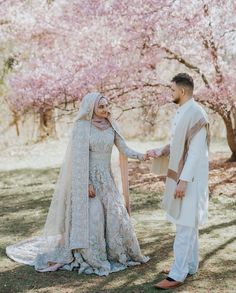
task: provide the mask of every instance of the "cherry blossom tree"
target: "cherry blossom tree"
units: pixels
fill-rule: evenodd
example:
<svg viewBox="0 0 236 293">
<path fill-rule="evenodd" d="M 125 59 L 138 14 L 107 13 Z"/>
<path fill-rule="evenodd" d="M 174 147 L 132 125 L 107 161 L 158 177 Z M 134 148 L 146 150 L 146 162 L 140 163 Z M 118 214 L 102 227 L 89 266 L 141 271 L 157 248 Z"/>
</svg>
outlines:
<svg viewBox="0 0 236 293">
<path fill-rule="evenodd" d="M 196 82 L 195 98 L 222 117 L 226 127 L 228 144 L 232 152 L 231 160 L 236 160 L 236 80 L 235 69 L 236 21 L 235 17 L 236 9 L 236 1 L 205 0 L 190 2 L 186 0 L 149 0 L 119 1 L 115 0 L 103 1 L 55 1 L 35 1 L 25 2 L 12 0 L 12 5 L 4 1 L 0 4 L 1 40 L 15 40 L 18 50 L 15 54 L 15 66 L 5 82 L 9 88 L 8 103 L 14 111 L 23 112 L 33 109 L 43 114 L 57 107 L 65 107 L 68 103 L 78 101 L 88 90 L 100 90 L 120 105 L 129 100 L 138 99 L 143 107 L 152 109 L 171 101 L 168 89 L 167 71 L 184 70 L 192 74 Z"/>
</svg>

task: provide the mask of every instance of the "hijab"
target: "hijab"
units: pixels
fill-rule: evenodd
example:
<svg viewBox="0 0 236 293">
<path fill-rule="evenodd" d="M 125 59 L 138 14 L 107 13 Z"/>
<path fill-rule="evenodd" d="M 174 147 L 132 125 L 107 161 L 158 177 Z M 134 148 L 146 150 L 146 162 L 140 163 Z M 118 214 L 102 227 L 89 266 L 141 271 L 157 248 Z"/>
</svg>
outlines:
<svg viewBox="0 0 236 293">
<path fill-rule="evenodd" d="M 99 117 L 96 113 L 99 106 L 99 103 L 101 99 L 106 99 L 104 100 L 108 101 L 107 98 L 106 98 L 102 96 L 98 96 L 95 102 L 93 115 L 92 118 L 92 124 L 96 127 L 101 130 L 105 130 L 111 127 L 111 124 L 108 119 L 103 117 Z M 110 113 L 109 114 L 110 116 Z"/>
</svg>

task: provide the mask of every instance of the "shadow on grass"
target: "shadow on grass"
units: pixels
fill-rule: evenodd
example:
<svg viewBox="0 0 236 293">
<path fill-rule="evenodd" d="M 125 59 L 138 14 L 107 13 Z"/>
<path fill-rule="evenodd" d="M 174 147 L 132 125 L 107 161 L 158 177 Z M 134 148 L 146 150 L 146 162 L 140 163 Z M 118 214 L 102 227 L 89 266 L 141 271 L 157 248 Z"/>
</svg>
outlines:
<svg viewBox="0 0 236 293">
<path fill-rule="evenodd" d="M 200 267 L 201 267 L 211 258 L 216 255 L 218 251 L 222 250 L 227 246 L 235 241 L 236 241 L 236 237 L 232 237 L 226 241 L 225 242 L 221 244 L 217 247 L 206 254 L 200 263 Z"/>
<path fill-rule="evenodd" d="M 132 211 L 140 211 L 144 209 L 146 210 L 151 209 L 159 209 L 160 207 L 161 200 L 162 196 L 162 194 L 153 192 L 149 192 L 145 193 L 144 192 L 140 192 L 134 189 L 130 189 L 130 195 L 132 206 Z"/>
<path fill-rule="evenodd" d="M 169 260 L 172 253 L 172 246 L 174 238 L 174 233 L 168 232 L 164 228 L 159 225 L 155 230 L 149 227 L 142 229 L 138 235 L 142 251 L 145 255 L 149 255 L 152 259 L 146 264 L 135 267 L 104 277 L 80 275 L 78 276 L 76 272 L 60 271 L 51 273 L 38 273 L 31 267 L 23 265 L 19 265 L 6 259 L 5 252 L 6 241 L 3 242 L 0 249 L 1 256 L 9 267 L 4 269 L 0 274 L 0 293 L 22 292 L 26 292 L 30 290 L 43 290 L 43 292 L 55 292 L 59 291 L 67 292 L 67 289 L 74 292 L 108 292 L 121 293 L 158 292 L 152 286 L 166 276 L 158 272 L 162 269 L 162 264 Z M 0 179 L 4 186 L 1 197 L 2 201 L 2 207 L 1 211 L 3 216 L 4 222 L 0 229 L 1 237 L 7 236 L 9 240 L 16 235 L 20 238 L 26 238 L 33 234 L 43 226 L 50 203 L 54 185 L 57 179 L 59 168 L 54 169 L 28 170 L 29 169 L 0 173 Z M 208 289 L 214 287 L 216 280 L 220 277 L 219 273 L 213 272 L 205 268 L 207 260 L 217 256 L 217 253 L 235 241 L 236 237 L 232 237 L 212 250 L 208 249 L 200 265 L 200 271 L 197 277 L 197 283 L 194 277 L 188 278 L 187 282 L 180 289 L 176 289 L 175 292 L 181 292 L 190 285 L 194 287 L 195 292 L 207 292 Z M 161 195 L 156 193 L 140 193 L 135 190 L 131 190 L 131 196 L 133 204 L 132 210 L 137 212 L 145 210 L 148 213 L 150 209 L 155 210 L 159 209 Z M 200 230 L 200 234 L 209 234 L 213 231 L 235 226 L 236 219 L 230 221 L 214 225 Z M 234 278 L 235 271 L 232 269 L 233 263 L 221 261 L 219 265 L 224 272 L 224 276 L 230 279 Z M 168 290 L 164 292 L 174 292 Z M 151 227 L 154 227 L 153 222 Z"/>
<path fill-rule="evenodd" d="M 199 233 L 200 233 L 200 235 L 204 234 L 208 234 L 212 232 L 214 230 L 216 230 L 229 227 L 231 226 L 235 226 L 236 224 L 236 219 L 233 220 L 228 222 L 224 222 L 219 224 L 213 225 L 209 227 L 201 229 Z"/>
<path fill-rule="evenodd" d="M 38 191 L 27 192 L 20 194 L 15 194 L 14 197 L 6 197 L 3 202 L 1 209 L 0 216 L 10 216 L 11 214 L 12 213 L 28 211 L 32 210 L 39 209 L 43 212 L 46 212 L 48 209 L 50 204 L 51 198 L 53 192 L 52 188 L 48 190 L 42 191 L 38 192 Z M 33 193 L 33 197 L 32 199 L 32 195 Z"/>
<path fill-rule="evenodd" d="M 32 267 L 21 265 L 7 271 L 1 272 L 0 279 L 1 289 L 0 287 L 0 292 L 27 292 L 27 290 L 32 290 L 47 289 L 47 292 L 55 292 L 50 290 L 54 287 L 65 288 L 66 293 L 66 288 L 76 290 L 72 292 L 152 292 L 152 285 L 157 281 L 164 277 L 162 274 L 157 274 L 153 282 L 147 281 L 150 271 L 152 272 L 156 271 L 156 263 L 161 262 L 167 259 L 172 249 L 172 240 L 167 238 L 163 240 L 165 235 L 161 234 L 159 240 L 157 239 L 149 244 L 142 245 L 142 238 L 140 242 L 142 251 L 145 251 L 147 246 L 150 253 L 151 259 L 148 263 L 139 266 L 131 267 L 123 271 L 111 274 L 107 277 L 100 277 L 93 275 L 88 276 L 84 275 L 77 275 L 77 272 L 60 271 L 49 273 L 36 273 Z M 133 284 L 138 281 L 138 286 Z"/>
</svg>

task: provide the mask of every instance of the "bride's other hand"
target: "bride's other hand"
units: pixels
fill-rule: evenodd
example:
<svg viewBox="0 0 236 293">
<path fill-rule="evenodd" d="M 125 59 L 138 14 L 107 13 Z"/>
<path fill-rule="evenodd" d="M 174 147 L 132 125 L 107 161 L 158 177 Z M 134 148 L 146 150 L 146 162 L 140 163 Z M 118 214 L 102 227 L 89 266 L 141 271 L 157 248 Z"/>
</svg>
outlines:
<svg viewBox="0 0 236 293">
<path fill-rule="evenodd" d="M 92 184 L 89 184 L 88 189 L 88 193 L 90 198 L 94 198 L 95 197 L 95 193 L 94 188 Z"/>
</svg>

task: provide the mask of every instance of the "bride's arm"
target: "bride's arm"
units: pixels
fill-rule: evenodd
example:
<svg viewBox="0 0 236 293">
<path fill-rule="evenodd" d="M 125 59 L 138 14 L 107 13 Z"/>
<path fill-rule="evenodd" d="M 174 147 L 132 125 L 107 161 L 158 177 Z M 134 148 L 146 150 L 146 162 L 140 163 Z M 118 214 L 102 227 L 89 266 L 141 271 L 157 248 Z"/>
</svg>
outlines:
<svg viewBox="0 0 236 293">
<path fill-rule="evenodd" d="M 141 153 L 137 152 L 134 150 L 128 147 L 124 139 L 116 132 L 115 135 L 115 144 L 119 151 L 120 152 L 126 156 L 126 157 L 140 160 L 142 161 L 146 159 L 146 155 Z"/>
</svg>

